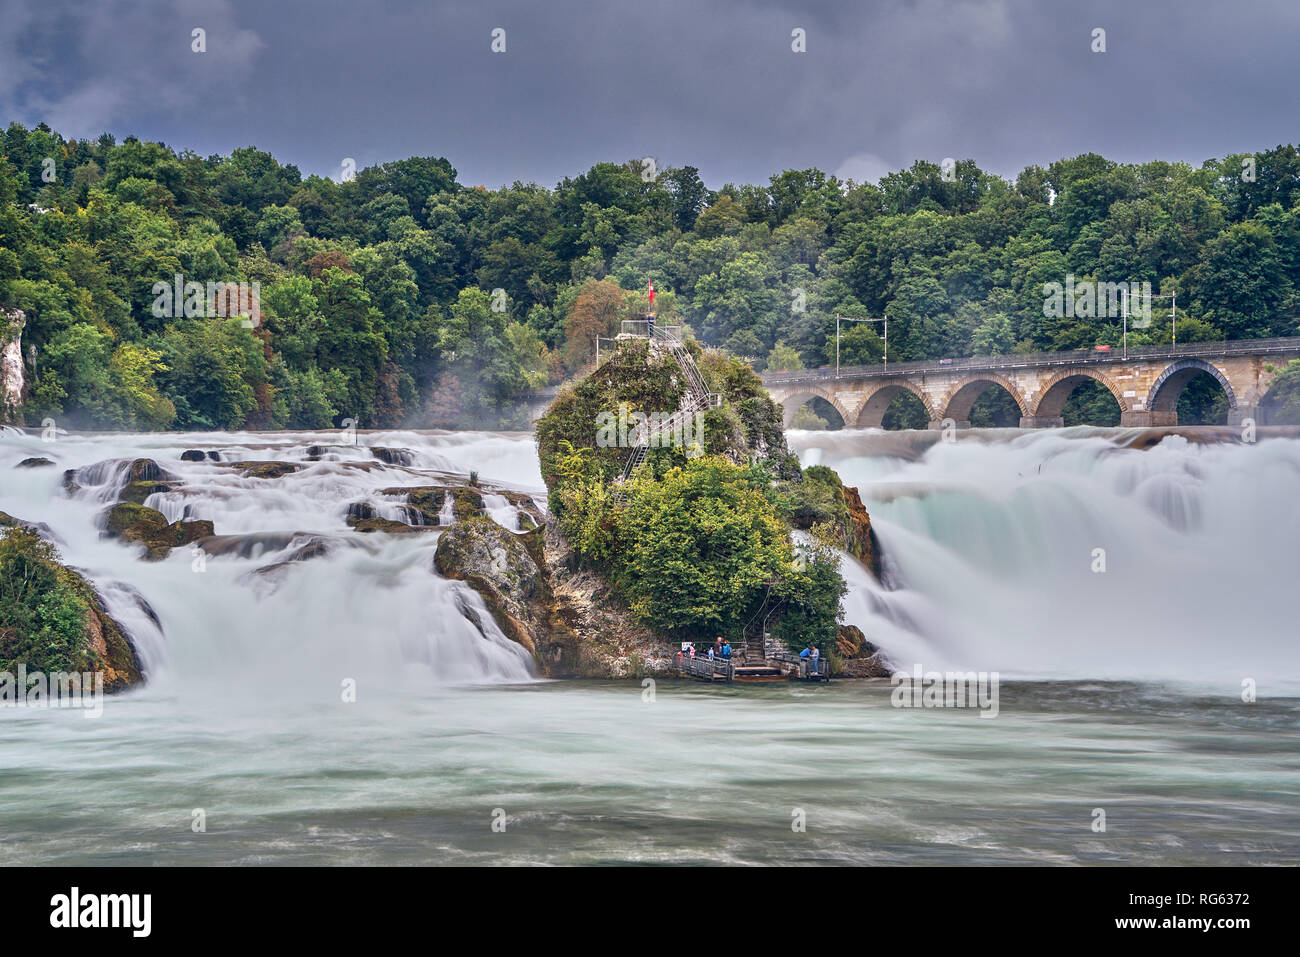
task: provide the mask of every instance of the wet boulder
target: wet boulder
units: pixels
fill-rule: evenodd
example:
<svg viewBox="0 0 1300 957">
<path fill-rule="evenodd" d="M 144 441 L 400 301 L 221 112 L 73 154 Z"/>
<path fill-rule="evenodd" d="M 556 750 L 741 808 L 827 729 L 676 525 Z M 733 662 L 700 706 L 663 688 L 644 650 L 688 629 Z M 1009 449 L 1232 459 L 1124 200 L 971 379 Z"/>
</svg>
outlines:
<svg viewBox="0 0 1300 957">
<path fill-rule="evenodd" d="M 888 677 L 893 674 L 894 668 L 881 650 L 867 639 L 861 629 L 854 625 L 845 624 L 840 626 L 840 632 L 836 642 L 836 655 L 839 659 L 839 666 L 835 674 L 847 677 Z"/>
<path fill-rule="evenodd" d="M 134 459 L 127 468 L 127 483 L 148 482 L 178 482 L 180 477 L 164 469 L 153 459 Z"/>
<path fill-rule="evenodd" d="M 180 521 L 169 524 L 164 516 L 156 510 L 132 503 L 120 503 L 107 510 L 104 516 L 104 533 L 107 537 L 144 545 L 147 560 L 155 561 L 166 558 L 172 548 L 185 546 L 215 533 L 212 521 Z"/>
<path fill-rule="evenodd" d="M 407 506 L 417 512 L 426 526 L 437 526 L 441 524 L 443 510 L 447 497 L 451 496 L 453 516 L 457 522 L 484 514 L 485 508 L 482 493 L 476 488 L 465 486 L 421 486 L 408 488 L 393 487 L 380 490 L 380 494 L 387 496 L 405 496 Z"/>
<path fill-rule="evenodd" d="M 409 466 L 413 464 L 415 457 L 412 451 L 404 449 L 381 447 L 371 447 L 370 451 L 374 457 L 385 464 L 399 466 Z"/>
<path fill-rule="evenodd" d="M 540 551 L 535 555 L 522 538 L 486 518 L 475 516 L 459 522 L 441 534 L 434 558 L 435 569 L 445 577 L 464 581 L 482 596 L 498 625 L 505 634 L 532 652 L 537 650 L 539 642 L 548 630 L 548 605 L 549 590 L 540 560 Z"/>
<path fill-rule="evenodd" d="M 302 466 L 294 463 L 273 461 L 246 461 L 244 462 L 226 463 L 233 469 L 241 471 L 244 477 L 270 480 L 277 479 L 301 470 Z"/>
<path fill-rule="evenodd" d="M 362 501 L 349 504 L 346 518 L 350 526 L 356 522 L 372 519 L 377 517 L 377 512 L 369 502 Z"/>
<path fill-rule="evenodd" d="M 15 468 L 27 469 L 54 466 L 55 464 L 52 460 L 44 457 L 29 457 L 16 464 Z"/>
<path fill-rule="evenodd" d="M 118 502 L 142 505 L 150 495 L 169 491 L 177 487 L 179 483 L 171 482 L 162 482 L 141 481 L 128 483 L 119 494 Z"/>
</svg>

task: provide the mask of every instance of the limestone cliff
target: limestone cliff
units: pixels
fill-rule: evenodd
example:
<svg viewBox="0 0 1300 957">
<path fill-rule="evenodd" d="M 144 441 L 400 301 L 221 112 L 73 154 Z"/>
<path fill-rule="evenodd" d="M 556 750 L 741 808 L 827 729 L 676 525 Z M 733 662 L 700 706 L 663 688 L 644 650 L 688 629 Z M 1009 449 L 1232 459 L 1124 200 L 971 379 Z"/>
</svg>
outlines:
<svg viewBox="0 0 1300 957">
<path fill-rule="evenodd" d="M 22 353 L 21 335 L 25 327 L 26 317 L 22 310 L 14 309 L 9 310 L 0 308 L 0 423 L 18 424 L 18 408 L 22 403 L 26 386 Z"/>
</svg>

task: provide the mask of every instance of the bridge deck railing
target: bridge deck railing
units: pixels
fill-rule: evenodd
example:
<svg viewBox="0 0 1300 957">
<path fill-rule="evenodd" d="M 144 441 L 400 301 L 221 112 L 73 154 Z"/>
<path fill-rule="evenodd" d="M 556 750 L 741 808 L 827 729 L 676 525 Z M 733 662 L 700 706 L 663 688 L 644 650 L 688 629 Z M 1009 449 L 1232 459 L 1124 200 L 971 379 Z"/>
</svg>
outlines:
<svg viewBox="0 0 1300 957">
<path fill-rule="evenodd" d="M 1300 354 L 1300 337 L 1200 342 L 1177 345 L 1151 345 L 1129 348 L 1126 356 L 1118 348 L 1110 352 L 1098 352 L 1092 349 L 1057 352 L 956 358 L 942 364 L 935 360 L 920 360 L 863 366 L 841 366 L 838 377 L 833 369 L 804 370 L 766 373 L 761 377 L 768 383 L 792 383 L 840 378 L 884 377 L 905 376 L 921 372 L 943 372 L 978 369 L 985 370 L 1010 369 L 1093 363 L 1121 363 L 1138 359 L 1244 355 Z"/>
</svg>

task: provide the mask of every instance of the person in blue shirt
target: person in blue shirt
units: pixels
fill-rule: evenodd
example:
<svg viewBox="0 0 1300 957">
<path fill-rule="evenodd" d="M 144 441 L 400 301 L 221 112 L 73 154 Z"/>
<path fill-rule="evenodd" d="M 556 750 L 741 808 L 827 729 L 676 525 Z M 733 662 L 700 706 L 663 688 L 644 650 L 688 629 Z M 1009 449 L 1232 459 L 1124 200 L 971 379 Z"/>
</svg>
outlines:
<svg viewBox="0 0 1300 957">
<path fill-rule="evenodd" d="M 722 649 L 722 658 L 725 660 L 730 660 L 732 652 L 729 640 L 724 642 Z"/>
</svg>

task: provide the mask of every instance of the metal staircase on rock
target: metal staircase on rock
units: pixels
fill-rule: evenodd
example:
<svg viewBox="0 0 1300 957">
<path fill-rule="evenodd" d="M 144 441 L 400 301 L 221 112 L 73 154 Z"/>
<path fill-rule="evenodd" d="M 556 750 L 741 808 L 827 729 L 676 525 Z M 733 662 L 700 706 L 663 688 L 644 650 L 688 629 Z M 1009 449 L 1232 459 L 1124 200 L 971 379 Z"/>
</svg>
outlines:
<svg viewBox="0 0 1300 957">
<path fill-rule="evenodd" d="M 677 412 L 654 429 L 643 427 L 638 434 L 618 484 L 626 482 L 645 461 L 649 450 L 660 436 L 672 434 L 679 429 L 684 421 L 716 404 L 714 395 L 709 392 L 701 374 L 684 342 L 665 328 L 654 328 L 650 336 L 654 341 L 663 345 L 672 356 L 683 374 L 688 389 Z"/>
</svg>

